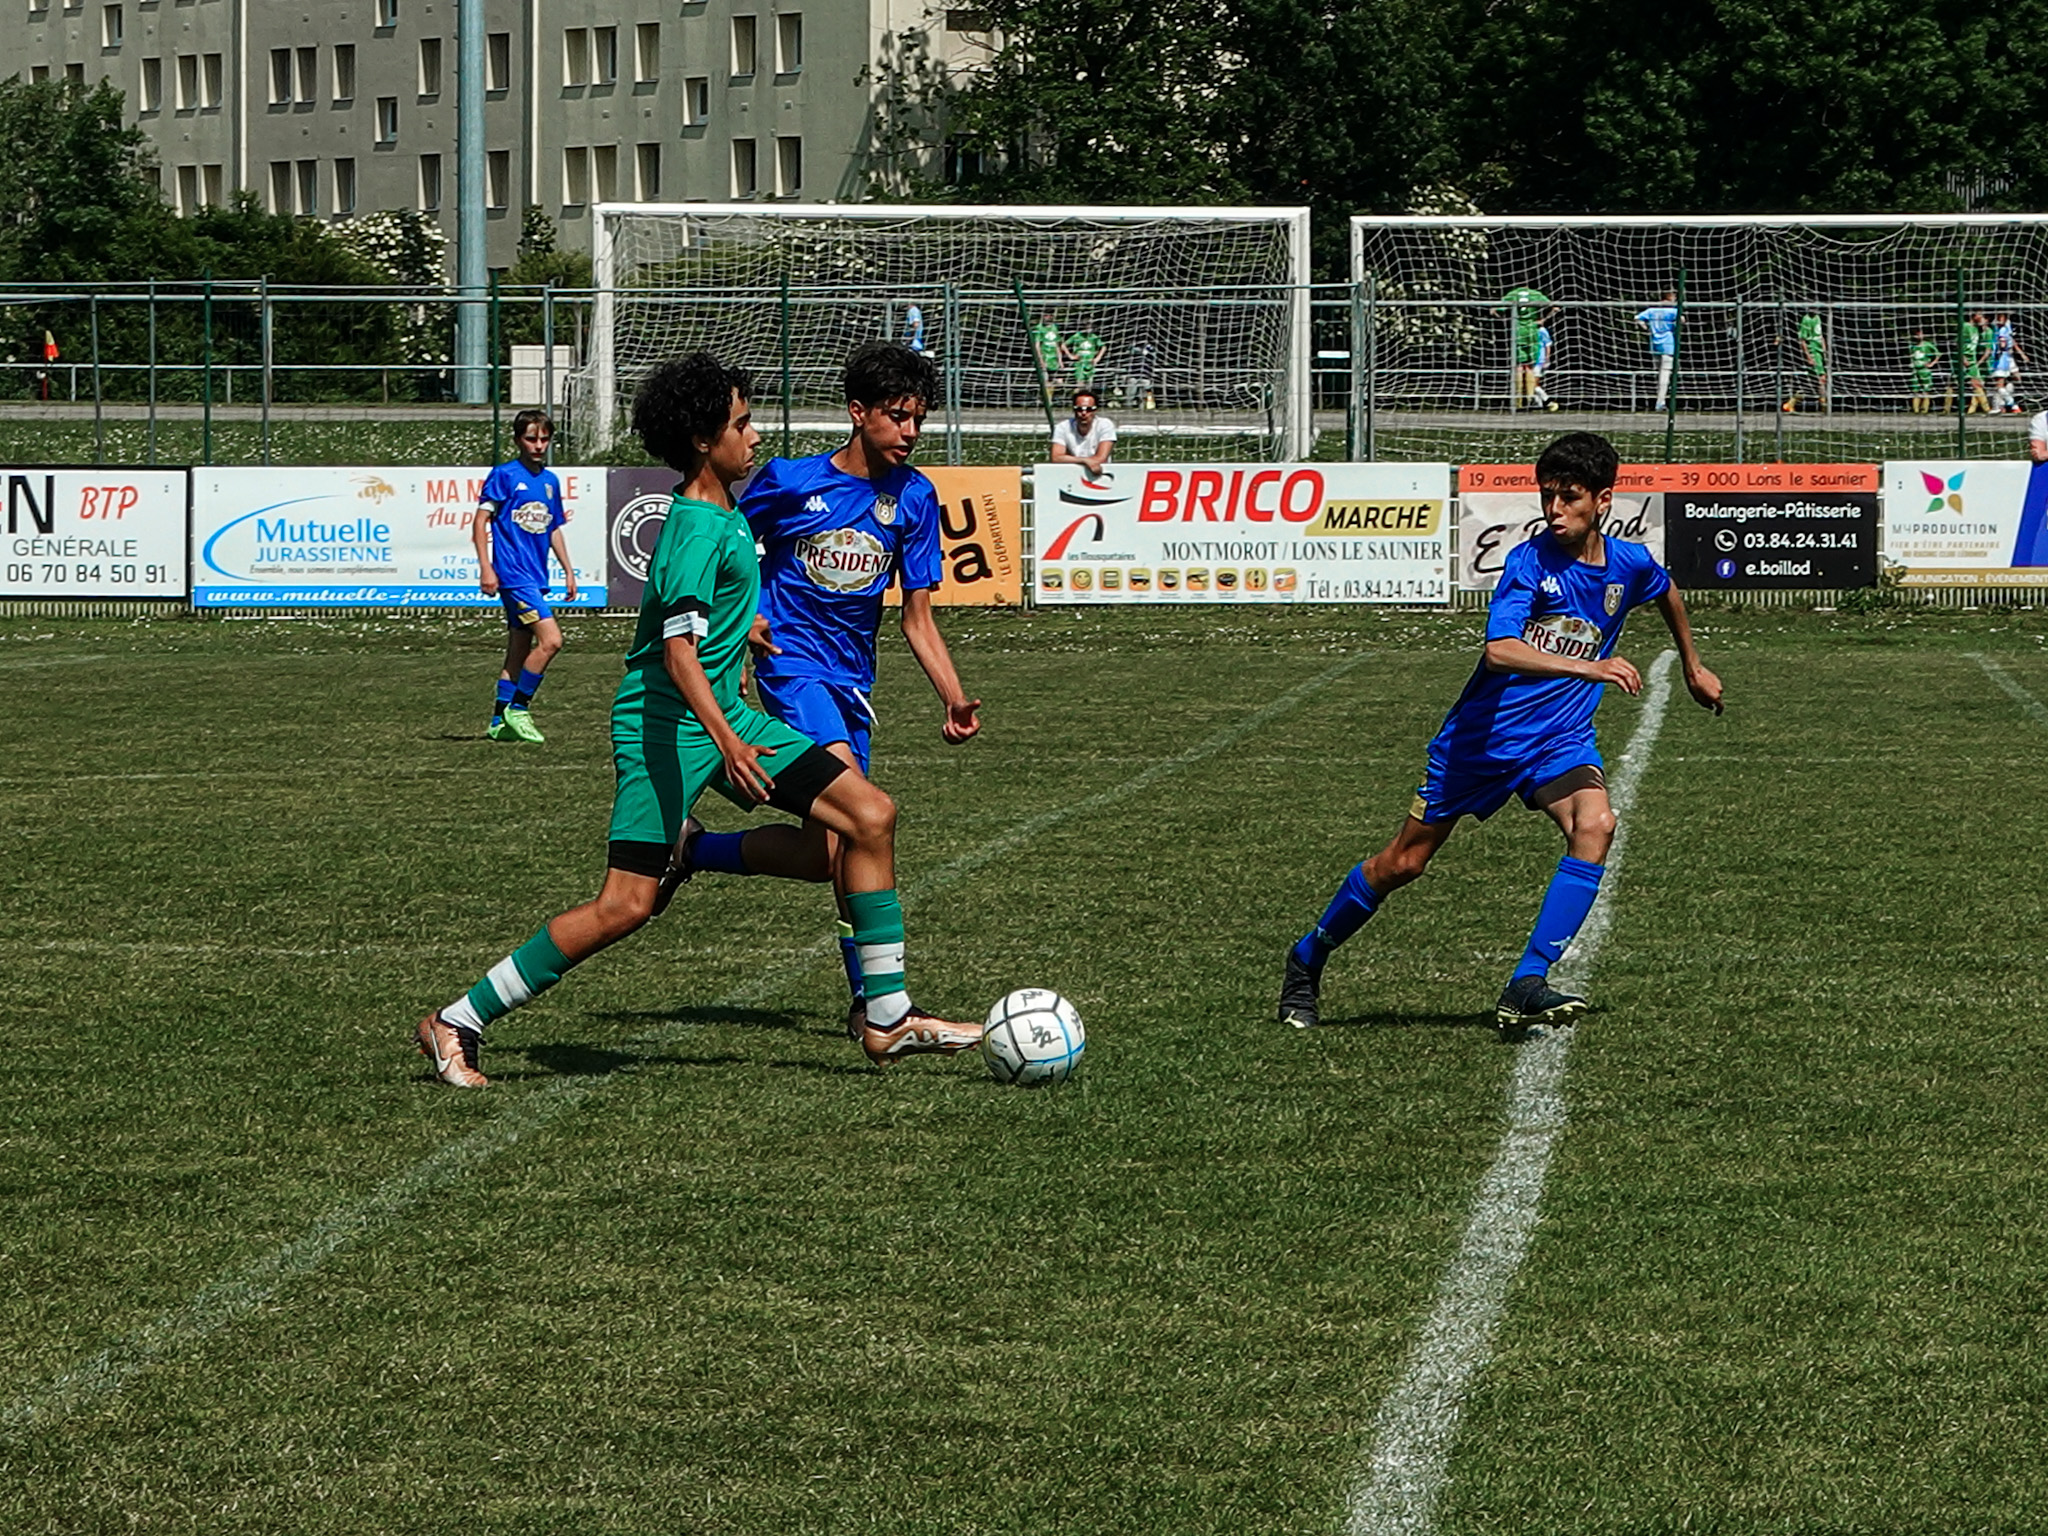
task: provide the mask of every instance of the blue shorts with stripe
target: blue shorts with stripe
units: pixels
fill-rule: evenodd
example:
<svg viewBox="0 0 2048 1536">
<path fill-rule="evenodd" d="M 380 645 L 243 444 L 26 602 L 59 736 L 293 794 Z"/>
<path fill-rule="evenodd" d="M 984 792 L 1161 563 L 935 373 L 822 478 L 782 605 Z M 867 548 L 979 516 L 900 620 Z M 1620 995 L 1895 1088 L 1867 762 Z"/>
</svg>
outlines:
<svg viewBox="0 0 2048 1536">
<path fill-rule="evenodd" d="M 505 611 L 508 629 L 529 628 L 540 622 L 554 617 L 543 589 L 527 586 L 501 586 L 498 596 Z"/>
<path fill-rule="evenodd" d="M 865 695 L 850 686 L 817 678 L 795 677 L 772 679 L 757 674 L 755 679 L 764 710 L 775 719 L 794 729 L 823 747 L 844 741 L 850 746 L 863 774 L 869 772 L 873 711 Z"/>
<path fill-rule="evenodd" d="M 1417 789 L 1410 815 L 1424 823 L 1436 824 L 1467 815 L 1483 821 L 1503 806 L 1511 796 L 1520 796 L 1526 805 L 1539 789 L 1578 767 L 1590 767 L 1604 772 L 1604 765 L 1591 730 L 1571 733 L 1546 743 L 1538 754 L 1512 763 L 1458 758 L 1445 751 L 1440 740 L 1430 743 L 1424 780 Z"/>
</svg>

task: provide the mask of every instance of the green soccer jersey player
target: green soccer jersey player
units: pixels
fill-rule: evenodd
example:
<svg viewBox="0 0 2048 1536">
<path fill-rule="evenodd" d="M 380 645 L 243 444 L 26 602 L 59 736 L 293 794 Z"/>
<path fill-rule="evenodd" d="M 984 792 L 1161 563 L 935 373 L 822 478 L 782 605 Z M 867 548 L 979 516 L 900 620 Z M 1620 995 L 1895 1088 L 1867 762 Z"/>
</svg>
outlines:
<svg viewBox="0 0 2048 1536">
<path fill-rule="evenodd" d="M 745 704 L 739 687 L 761 583 L 753 537 L 730 492 L 750 472 L 759 435 L 752 426 L 748 375 L 700 352 L 654 369 L 634 397 L 633 426 L 650 453 L 682 473 L 654 558 L 612 720 L 616 785 L 605 879 L 596 899 L 559 914 L 460 997 L 420 1021 L 415 1038 L 442 1081 L 456 1087 L 486 1087 L 477 1059 L 484 1028 L 556 983 L 567 971 L 634 932 L 663 910 L 688 875 L 687 846 L 698 829 L 690 809 L 707 787 L 747 809 L 766 803 L 836 834 L 842 840 L 841 873 L 863 972 L 867 1016 L 862 1048 L 877 1064 L 918 1051 L 954 1052 L 979 1043 L 981 1026 L 948 1022 L 914 1007 L 904 985 L 904 927 L 894 874 L 895 805 L 886 794 L 807 737 Z M 793 847 L 821 845 L 802 828 L 776 828 Z M 831 878 L 821 861 L 785 872 L 810 881 Z"/>
<path fill-rule="evenodd" d="M 1501 303 L 1508 308 L 1512 332 L 1513 360 L 1517 366 L 1534 366 L 1538 360 L 1539 343 L 1538 332 L 1542 324 L 1543 313 L 1553 303 L 1548 297 L 1534 288 L 1524 286 L 1510 289 L 1503 295 Z"/>
<path fill-rule="evenodd" d="M 1058 380 L 1064 355 L 1061 332 L 1050 315 L 1041 315 L 1037 323 L 1030 327 L 1029 335 L 1045 396 L 1049 401 Z"/>
<path fill-rule="evenodd" d="M 1069 336 L 1063 349 L 1064 356 L 1072 362 L 1074 382 L 1077 388 L 1091 385 L 1105 350 L 1101 336 L 1091 332 L 1083 332 Z"/>
<path fill-rule="evenodd" d="M 1968 392 L 1967 413 L 1988 413 L 1991 409 L 1984 382 L 1986 370 L 1991 358 L 1991 328 L 1983 312 L 1974 312 L 1965 320 L 1959 322 L 1958 337 L 1958 351 Z"/>
<path fill-rule="evenodd" d="M 1930 411 L 1935 366 L 1939 363 L 1941 356 L 1938 345 L 1928 338 L 1924 330 L 1918 330 L 1909 352 L 1910 410 L 1915 413 L 1925 414 Z"/>
<path fill-rule="evenodd" d="M 1797 358 L 1804 372 L 1809 375 L 1819 404 L 1823 411 L 1830 409 L 1831 399 L 1825 337 L 1822 321 L 1818 313 L 1808 312 L 1798 322 L 1796 333 Z M 1801 386 L 1795 381 L 1792 393 L 1782 405 L 1781 410 L 1788 413 L 1797 411 L 1802 395 Z"/>
</svg>

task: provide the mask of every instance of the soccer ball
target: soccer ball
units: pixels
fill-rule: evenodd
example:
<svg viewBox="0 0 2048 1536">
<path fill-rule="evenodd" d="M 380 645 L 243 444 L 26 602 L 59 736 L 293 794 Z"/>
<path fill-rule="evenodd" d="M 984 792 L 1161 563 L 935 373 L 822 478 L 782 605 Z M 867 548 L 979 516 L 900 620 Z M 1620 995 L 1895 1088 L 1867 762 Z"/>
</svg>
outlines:
<svg viewBox="0 0 2048 1536">
<path fill-rule="evenodd" d="M 1014 991 L 996 1003 L 987 1016 L 981 1050 L 991 1075 L 1001 1083 L 1035 1088 L 1065 1080 L 1079 1063 L 1085 1048 L 1085 1033 L 1080 1016 L 1072 1004 L 1052 990 L 1027 988 Z"/>
</svg>

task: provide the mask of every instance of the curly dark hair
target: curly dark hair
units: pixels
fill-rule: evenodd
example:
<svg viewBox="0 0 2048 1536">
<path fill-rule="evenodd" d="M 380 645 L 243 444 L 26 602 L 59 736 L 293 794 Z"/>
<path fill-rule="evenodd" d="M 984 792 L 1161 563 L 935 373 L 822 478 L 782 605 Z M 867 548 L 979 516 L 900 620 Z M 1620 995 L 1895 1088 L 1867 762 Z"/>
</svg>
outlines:
<svg viewBox="0 0 2048 1536">
<path fill-rule="evenodd" d="M 1594 493 L 1611 490 L 1618 480 L 1618 454 L 1609 440 L 1598 434 L 1583 431 L 1565 434 L 1544 449 L 1536 462 L 1535 477 L 1539 487 L 1564 484 L 1575 485 Z"/>
<path fill-rule="evenodd" d="M 752 380 L 744 369 L 729 366 L 707 352 L 700 351 L 657 365 L 643 380 L 634 395 L 631 417 L 632 429 L 651 456 L 684 474 L 694 473 L 703 460 L 693 442 L 697 437 L 715 438 L 729 422 L 733 396 L 751 402 Z"/>
<path fill-rule="evenodd" d="M 892 341 L 871 341 L 856 348 L 847 361 L 842 378 L 847 403 L 874 406 L 905 398 L 913 398 L 929 409 L 938 394 L 938 376 L 932 361 L 906 346 Z"/>
</svg>

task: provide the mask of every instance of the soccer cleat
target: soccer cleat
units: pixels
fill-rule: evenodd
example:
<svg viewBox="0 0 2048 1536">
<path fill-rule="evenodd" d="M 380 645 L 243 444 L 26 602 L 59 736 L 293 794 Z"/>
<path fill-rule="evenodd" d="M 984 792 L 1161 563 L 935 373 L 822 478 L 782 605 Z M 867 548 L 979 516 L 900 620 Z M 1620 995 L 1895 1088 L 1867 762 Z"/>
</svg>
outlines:
<svg viewBox="0 0 2048 1536">
<path fill-rule="evenodd" d="M 863 1022 L 860 1038 L 863 1048 L 871 1062 L 881 1066 L 906 1055 L 937 1052 L 950 1055 L 979 1045 L 984 1031 L 981 1024 L 951 1022 L 914 1008 L 893 1026 L 886 1028 Z"/>
<path fill-rule="evenodd" d="M 1319 1022 L 1319 993 L 1321 972 L 1301 962 L 1290 947 L 1286 955 L 1278 1011 L 1279 1022 L 1301 1029 L 1317 1028 Z"/>
<path fill-rule="evenodd" d="M 1563 1024 L 1571 1022 L 1588 1010 L 1586 998 L 1557 991 L 1541 975 L 1528 975 L 1513 979 L 1502 992 L 1496 1007 L 1495 1022 L 1502 1027 Z"/>
<path fill-rule="evenodd" d="M 488 1086 L 488 1079 L 477 1066 L 481 1035 L 475 1030 L 448 1024 L 437 1011 L 427 1016 L 416 1028 L 415 1037 L 420 1053 L 428 1057 L 441 1081 L 457 1088 L 479 1088 Z"/>
<path fill-rule="evenodd" d="M 492 719 L 487 731 L 488 738 L 493 741 L 516 741 L 520 739 L 514 734 L 502 715 Z"/>
<path fill-rule="evenodd" d="M 1547 400 L 1545 403 L 1545 409 L 1550 412 L 1557 412 L 1560 408 L 1559 403 L 1553 400 Z"/>
<path fill-rule="evenodd" d="M 521 741 L 533 744 L 543 744 L 545 738 L 533 721 L 529 711 L 521 708 L 508 708 L 503 718 L 506 727 L 511 734 Z"/>
<path fill-rule="evenodd" d="M 857 1043 L 862 1041 L 866 1027 L 866 1001 L 863 995 L 855 994 L 850 1001 L 846 1021 L 846 1031 L 849 1039 Z"/>
</svg>

